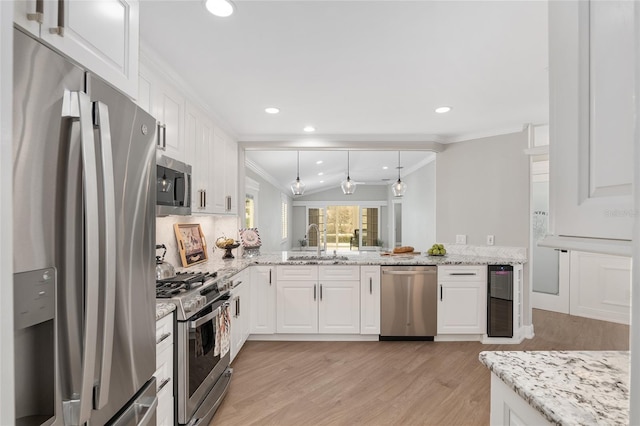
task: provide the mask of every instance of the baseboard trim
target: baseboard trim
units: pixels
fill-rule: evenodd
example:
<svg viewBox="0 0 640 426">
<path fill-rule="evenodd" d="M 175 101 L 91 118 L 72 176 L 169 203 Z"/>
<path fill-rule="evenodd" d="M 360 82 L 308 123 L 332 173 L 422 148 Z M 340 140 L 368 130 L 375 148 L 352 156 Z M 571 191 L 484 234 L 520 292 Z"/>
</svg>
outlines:
<svg viewBox="0 0 640 426">
<path fill-rule="evenodd" d="M 263 334 L 253 334 L 248 337 L 248 340 L 257 341 L 379 341 L 379 335 L 365 335 L 343 334 Z"/>
</svg>

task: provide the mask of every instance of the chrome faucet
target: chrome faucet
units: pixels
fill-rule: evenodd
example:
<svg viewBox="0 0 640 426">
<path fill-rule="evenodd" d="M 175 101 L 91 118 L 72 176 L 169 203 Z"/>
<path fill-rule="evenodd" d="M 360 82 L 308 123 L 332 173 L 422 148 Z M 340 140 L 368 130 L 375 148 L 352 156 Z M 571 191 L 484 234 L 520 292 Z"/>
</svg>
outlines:
<svg viewBox="0 0 640 426">
<path fill-rule="evenodd" d="M 320 230 L 317 224 L 313 223 L 308 226 L 308 227 L 305 234 L 305 239 L 307 239 L 309 232 L 312 228 L 315 228 L 317 237 L 317 255 L 319 258 L 321 254 L 320 239 Z"/>
</svg>

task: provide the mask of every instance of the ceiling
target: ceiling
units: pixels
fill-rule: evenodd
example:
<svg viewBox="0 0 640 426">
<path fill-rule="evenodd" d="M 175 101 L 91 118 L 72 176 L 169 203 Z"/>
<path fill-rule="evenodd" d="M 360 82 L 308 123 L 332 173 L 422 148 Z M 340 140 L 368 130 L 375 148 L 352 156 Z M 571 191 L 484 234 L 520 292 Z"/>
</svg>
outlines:
<svg viewBox="0 0 640 426">
<path fill-rule="evenodd" d="M 323 151 L 299 151 L 300 159 L 300 180 L 306 185 L 305 194 L 311 193 L 334 187 L 339 187 L 341 182 L 347 177 L 347 151 Z M 390 185 L 398 179 L 398 151 L 367 151 L 349 151 L 349 170 L 350 178 L 358 184 L 381 185 Z M 296 179 L 297 159 L 297 151 L 246 151 L 247 166 L 277 187 L 289 191 L 289 186 Z M 401 178 L 434 160 L 436 154 L 432 152 L 420 151 L 402 151 L 400 154 Z"/>
<path fill-rule="evenodd" d="M 251 149 L 296 148 L 306 149 L 331 148 L 413 149 L 422 142 L 447 143 L 522 130 L 524 123 L 548 123 L 547 1 L 414 1 L 388 0 L 256 1 L 234 0 L 236 11 L 230 18 L 219 18 L 207 13 L 201 0 L 144 0 L 140 2 L 140 33 L 142 50 L 161 65 L 167 64 L 179 85 L 191 87 L 191 92 L 240 142 Z M 295 177 L 295 153 L 274 152 L 247 156 L 286 187 Z M 393 178 L 398 154 L 394 151 L 359 161 L 357 155 L 352 158 L 352 178 L 365 181 L 382 178 L 372 171 L 387 165 Z M 301 178 L 315 167 L 315 157 L 301 150 Z M 343 151 L 334 153 L 338 158 L 326 161 L 345 173 L 347 156 Z M 445 105 L 454 108 L 446 114 L 436 114 L 434 108 Z M 281 110 L 277 115 L 266 114 L 264 108 L 274 106 Z M 307 124 L 317 128 L 313 135 L 302 131 Z M 405 155 L 407 164 L 424 158 Z"/>
</svg>

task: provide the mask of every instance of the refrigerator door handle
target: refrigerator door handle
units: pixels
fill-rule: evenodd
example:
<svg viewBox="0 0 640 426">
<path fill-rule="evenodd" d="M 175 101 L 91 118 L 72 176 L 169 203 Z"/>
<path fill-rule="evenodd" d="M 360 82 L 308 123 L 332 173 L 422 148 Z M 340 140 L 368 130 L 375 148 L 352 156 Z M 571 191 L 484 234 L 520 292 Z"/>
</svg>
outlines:
<svg viewBox="0 0 640 426">
<path fill-rule="evenodd" d="M 96 357 L 96 350 L 98 326 L 98 320 L 100 256 L 99 247 L 100 242 L 98 217 L 99 213 L 97 168 L 94 135 L 93 130 L 91 102 L 88 95 L 83 92 L 70 92 L 66 91 L 63 100 L 63 117 L 70 117 L 79 121 L 80 126 L 80 139 L 83 174 L 83 205 L 85 221 L 84 234 L 84 290 L 85 294 L 84 309 L 82 368 L 79 393 L 76 399 L 63 401 L 64 409 L 65 425 L 82 425 L 89 421 L 93 404 L 93 391 Z"/>
<path fill-rule="evenodd" d="M 104 231 L 104 243 L 100 246 L 104 251 L 101 255 L 104 267 L 101 283 L 104 287 L 102 343 L 102 352 L 99 381 L 95 388 L 96 409 L 101 409 L 107 404 L 109 393 L 112 364 L 113 343 L 115 316 L 116 270 L 116 250 L 115 183 L 109 115 L 108 106 L 101 102 L 94 102 L 94 112 L 95 124 L 98 128 L 100 143 L 101 155 L 103 207 L 104 211 L 102 218 L 104 222 L 100 226 Z"/>
</svg>

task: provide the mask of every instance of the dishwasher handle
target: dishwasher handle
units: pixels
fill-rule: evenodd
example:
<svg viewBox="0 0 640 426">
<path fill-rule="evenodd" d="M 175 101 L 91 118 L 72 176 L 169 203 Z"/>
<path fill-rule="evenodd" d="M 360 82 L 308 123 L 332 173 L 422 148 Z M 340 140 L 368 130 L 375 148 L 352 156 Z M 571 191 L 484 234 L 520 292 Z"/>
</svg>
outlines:
<svg viewBox="0 0 640 426">
<path fill-rule="evenodd" d="M 388 275 L 436 275 L 438 271 L 434 270 L 430 270 L 422 271 L 417 270 L 411 271 L 386 270 L 385 270 L 383 270 L 382 273 Z"/>
</svg>

